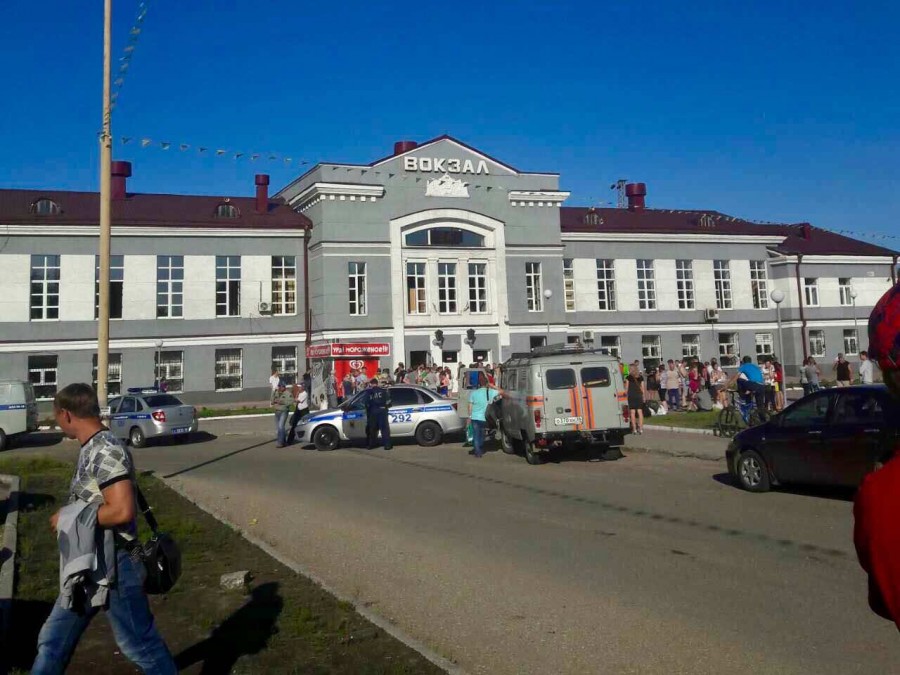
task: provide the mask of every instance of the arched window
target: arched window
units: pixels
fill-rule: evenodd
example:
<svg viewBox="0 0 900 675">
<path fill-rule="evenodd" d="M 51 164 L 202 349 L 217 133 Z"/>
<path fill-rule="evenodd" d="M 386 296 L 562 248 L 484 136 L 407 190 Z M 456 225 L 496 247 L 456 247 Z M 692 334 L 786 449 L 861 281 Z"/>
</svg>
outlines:
<svg viewBox="0 0 900 675">
<path fill-rule="evenodd" d="M 482 248 L 486 245 L 484 236 L 461 228 L 445 227 L 436 227 L 428 229 L 420 230 L 406 235 L 405 240 L 406 246 L 425 246 L 449 248 Z"/>
<path fill-rule="evenodd" d="M 47 198 L 40 198 L 33 203 L 31 207 L 31 213 L 39 215 L 57 215 L 61 213 L 61 207 L 54 201 Z"/>
<path fill-rule="evenodd" d="M 585 225 L 589 225 L 596 226 L 603 224 L 603 218 L 597 213 L 592 210 L 584 215 L 583 221 Z"/>
<path fill-rule="evenodd" d="M 239 210 L 233 204 L 227 203 L 220 203 L 216 209 L 216 218 L 239 218 L 240 216 Z"/>
</svg>

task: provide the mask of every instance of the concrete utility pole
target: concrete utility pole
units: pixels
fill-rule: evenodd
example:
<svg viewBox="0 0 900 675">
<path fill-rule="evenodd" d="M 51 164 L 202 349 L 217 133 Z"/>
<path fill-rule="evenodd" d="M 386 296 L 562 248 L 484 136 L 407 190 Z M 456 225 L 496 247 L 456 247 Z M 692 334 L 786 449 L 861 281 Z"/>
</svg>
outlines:
<svg viewBox="0 0 900 675">
<path fill-rule="evenodd" d="M 97 363 L 97 393 L 100 406 L 105 408 L 107 401 L 108 360 L 109 356 L 110 281 L 111 201 L 111 157 L 112 147 L 111 124 L 111 28 L 112 0 L 104 0 L 103 82 L 102 129 L 100 140 L 100 171 L 99 258 L 99 297 Z"/>
</svg>

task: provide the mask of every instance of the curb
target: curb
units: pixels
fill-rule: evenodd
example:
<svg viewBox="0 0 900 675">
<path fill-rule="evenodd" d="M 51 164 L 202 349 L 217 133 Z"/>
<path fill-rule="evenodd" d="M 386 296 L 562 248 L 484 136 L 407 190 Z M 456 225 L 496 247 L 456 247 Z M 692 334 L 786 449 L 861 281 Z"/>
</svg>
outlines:
<svg viewBox="0 0 900 675">
<path fill-rule="evenodd" d="M 672 426 L 656 425 L 657 424 L 649 425 L 645 425 L 645 430 L 655 431 L 656 430 L 683 433 L 688 433 L 706 435 L 716 436 L 715 431 L 711 429 L 692 428 Z"/>
<path fill-rule="evenodd" d="M 9 484 L 9 495 L 7 503 L 7 512 L 3 535 L 2 548 L 11 551 L 10 557 L 0 564 L 0 645 L 5 645 L 7 631 L 11 623 L 12 598 L 13 594 L 17 545 L 18 505 L 20 493 L 20 480 L 19 476 L 0 475 L 0 481 Z"/>
<path fill-rule="evenodd" d="M 451 675 L 467 675 L 461 667 L 442 656 L 395 625 L 365 607 L 358 605 L 353 598 L 348 597 L 328 584 L 301 564 L 285 556 L 266 542 L 242 529 L 214 508 L 210 508 L 185 492 L 182 487 L 160 476 L 155 476 L 171 489 L 190 502 L 239 534 L 249 542 L 262 550 L 270 556 L 296 573 L 304 576 L 311 580 L 340 601 L 350 604 L 357 613 L 399 641 L 417 652 L 430 662 Z"/>
</svg>

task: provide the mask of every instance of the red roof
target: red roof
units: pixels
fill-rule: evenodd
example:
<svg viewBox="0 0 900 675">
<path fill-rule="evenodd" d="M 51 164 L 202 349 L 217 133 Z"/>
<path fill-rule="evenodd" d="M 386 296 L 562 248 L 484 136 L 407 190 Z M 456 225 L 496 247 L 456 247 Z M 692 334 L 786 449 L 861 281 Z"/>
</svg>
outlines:
<svg viewBox="0 0 900 675">
<path fill-rule="evenodd" d="M 625 208 L 593 207 L 560 207 L 560 227 L 563 233 L 616 232 L 690 234 L 716 234 L 727 235 L 776 236 L 785 237 L 782 242 L 773 246 L 773 250 L 783 254 L 885 256 L 897 255 L 896 251 L 857 240 L 803 223 L 799 224 L 770 224 L 756 223 L 727 215 L 711 210 L 681 210 L 647 209 L 632 210 Z"/>
<path fill-rule="evenodd" d="M 255 199 L 251 197 L 229 197 L 129 193 L 126 199 L 112 202 L 112 221 L 115 226 L 193 227 L 259 229 L 300 229 L 311 227 L 312 223 L 306 216 L 296 213 L 280 199 L 269 199 L 268 213 L 257 213 Z M 0 224 L 97 225 L 99 221 L 99 193 L 85 192 L 42 190 L 0 190 Z M 34 203 L 41 198 L 49 199 L 59 205 L 60 213 L 52 215 L 40 215 L 32 212 Z M 235 218 L 216 217 L 217 206 L 226 202 L 236 207 L 239 215 Z"/>
</svg>

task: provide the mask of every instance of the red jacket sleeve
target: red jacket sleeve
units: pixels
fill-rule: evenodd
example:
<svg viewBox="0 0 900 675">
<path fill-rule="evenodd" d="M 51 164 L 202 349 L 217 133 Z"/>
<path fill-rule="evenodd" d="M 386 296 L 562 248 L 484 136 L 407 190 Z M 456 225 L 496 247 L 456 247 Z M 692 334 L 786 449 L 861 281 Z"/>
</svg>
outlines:
<svg viewBox="0 0 900 675">
<path fill-rule="evenodd" d="M 854 506 L 854 542 L 860 564 L 869 576 L 869 603 L 872 610 L 879 615 L 895 622 L 900 630 L 900 530 L 897 526 L 897 517 L 900 512 L 900 461 L 889 461 L 882 469 L 867 476 L 857 494 Z"/>
</svg>

